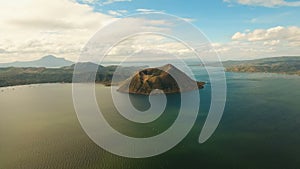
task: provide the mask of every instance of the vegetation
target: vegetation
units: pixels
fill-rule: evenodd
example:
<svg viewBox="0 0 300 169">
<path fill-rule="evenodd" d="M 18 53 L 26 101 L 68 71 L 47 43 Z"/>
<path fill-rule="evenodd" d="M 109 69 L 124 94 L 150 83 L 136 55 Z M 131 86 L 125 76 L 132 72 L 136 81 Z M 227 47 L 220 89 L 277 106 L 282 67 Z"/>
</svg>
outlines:
<svg viewBox="0 0 300 169">
<path fill-rule="evenodd" d="M 18 68 L 16 67 L 0 68 L 0 87 L 31 84 L 46 83 L 71 83 L 73 77 L 74 65 L 70 66 L 59 68 L 46 68 L 42 67 L 38 68 L 30 67 L 32 68 Z M 102 83 L 110 86 L 112 78 L 117 66 L 111 66 L 105 67 L 101 66 L 91 63 L 80 63 L 79 66 L 85 70 L 82 74 L 82 76 L 90 75 L 92 70 L 96 70 L 98 69 L 96 76 L 95 83 Z M 117 75 L 119 80 L 124 80 L 128 78 L 136 71 L 141 67 L 121 67 L 121 75 Z M 95 69 L 95 65 L 97 68 Z"/>
<path fill-rule="evenodd" d="M 300 57 L 280 57 L 276 58 L 271 58 L 261 59 L 246 61 L 227 61 L 223 63 L 226 68 L 226 71 L 235 72 L 259 72 L 274 73 L 289 74 L 300 75 Z"/>
<path fill-rule="evenodd" d="M 10 67 L 0 68 L 0 87 L 10 86 L 31 84 L 46 83 L 70 83 L 72 82 L 74 67 L 74 63 L 73 65 L 59 68 L 31 67 Z M 226 71 L 235 72 L 261 72 L 276 73 L 289 74 L 300 75 L 300 57 L 278 57 L 274 58 L 270 58 L 253 60 L 241 61 L 227 61 L 222 63 L 226 67 Z M 108 66 L 106 67 L 92 63 L 78 63 L 77 66 L 81 69 L 85 71 L 80 74 L 84 77 L 88 75 L 91 75 L 91 71 L 98 70 L 96 76 L 95 82 L 100 83 L 107 85 L 111 85 L 112 77 L 116 77 L 117 82 L 122 81 L 129 78 L 133 73 L 146 67 L 120 67 L 119 71 L 115 72 L 118 66 Z M 152 72 L 154 77 L 162 73 L 158 71 L 156 72 Z"/>
</svg>

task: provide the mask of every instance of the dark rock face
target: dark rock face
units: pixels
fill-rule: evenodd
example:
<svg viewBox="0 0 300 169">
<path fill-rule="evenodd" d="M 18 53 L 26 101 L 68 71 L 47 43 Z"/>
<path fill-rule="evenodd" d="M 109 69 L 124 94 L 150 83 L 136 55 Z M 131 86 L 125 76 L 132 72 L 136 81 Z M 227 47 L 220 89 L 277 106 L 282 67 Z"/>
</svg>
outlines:
<svg viewBox="0 0 300 169">
<path fill-rule="evenodd" d="M 151 92 L 155 94 L 155 89 L 163 90 L 162 91 L 167 94 L 170 93 L 177 93 L 194 90 L 199 89 L 204 87 L 205 82 L 197 82 L 193 80 L 184 73 L 172 65 L 168 64 L 158 68 L 150 68 L 140 71 L 132 77 L 128 79 L 123 83 L 121 85 L 118 90 L 120 92 L 135 94 L 150 95 Z M 173 78 L 172 76 L 176 77 L 177 81 Z M 178 84 L 182 84 L 181 89 Z"/>
</svg>

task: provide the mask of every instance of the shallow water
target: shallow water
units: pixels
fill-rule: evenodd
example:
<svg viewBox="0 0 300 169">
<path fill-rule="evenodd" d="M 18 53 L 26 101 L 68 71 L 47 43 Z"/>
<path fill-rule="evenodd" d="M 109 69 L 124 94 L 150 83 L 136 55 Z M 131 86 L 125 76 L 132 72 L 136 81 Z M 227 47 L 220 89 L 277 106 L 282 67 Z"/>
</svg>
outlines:
<svg viewBox="0 0 300 169">
<path fill-rule="evenodd" d="M 227 73 L 228 94 L 225 111 L 219 127 L 211 138 L 203 144 L 199 144 L 197 141 L 210 104 L 210 83 L 201 91 L 201 107 L 196 124 L 186 138 L 172 150 L 158 156 L 145 159 L 130 159 L 113 155 L 103 150 L 91 141 L 82 129 L 78 121 L 73 106 L 71 84 L 50 84 L 0 88 L 0 169 L 124 169 L 128 168 L 147 169 L 157 169 L 161 168 L 172 169 L 191 168 L 235 168 L 239 169 L 252 168 L 269 168 L 290 169 L 299 168 L 300 164 L 298 157 L 300 150 L 300 92 L 299 88 L 300 77 L 284 75 L 257 73 L 253 74 L 241 73 Z M 170 102 L 169 111 L 156 121 L 142 126 L 128 122 L 117 113 L 110 98 L 110 89 L 97 84 L 96 91 L 99 104 L 106 118 L 114 128 L 127 135 L 138 137 L 148 137 L 162 132 L 169 127 L 177 116 L 176 109 L 177 104 L 176 99 Z M 147 103 L 143 102 L 143 98 L 133 98 L 133 100 L 140 109 L 147 107 Z M 201 73 L 201 71 L 194 70 L 197 79 L 209 82 L 208 77 Z"/>
</svg>

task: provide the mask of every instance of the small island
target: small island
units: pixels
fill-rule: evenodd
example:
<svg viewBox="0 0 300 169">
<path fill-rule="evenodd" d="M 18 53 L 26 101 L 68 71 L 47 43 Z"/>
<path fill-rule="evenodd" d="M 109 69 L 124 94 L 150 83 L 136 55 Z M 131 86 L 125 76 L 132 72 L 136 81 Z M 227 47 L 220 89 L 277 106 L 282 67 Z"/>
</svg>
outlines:
<svg viewBox="0 0 300 169">
<path fill-rule="evenodd" d="M 150 95 L 154 91 L 157 89 L 160 89 L 156 91 L 162 91 L 166 94 L 177 93 L 200 89 L 204 87 L 205 83 L 203 82 L 198 82 L 193 80 L 183 72 L 178 69 L 174 66 L 170 64 L 168 64 L 161 67 L 155 68 L 149 68 L 142 70 L 138 72 L 133 76 L 129 78 L 122 83 L 118 89 L 119 92 L 134 94 L 146 95 Z M 182 88 L 178 87 L 178 83 L 182 84 Z M 171 76 L 176 76 L 177 81 Z M 155 93 L 153 94 L 157 94 L 161 92 Z"/>
</svg>

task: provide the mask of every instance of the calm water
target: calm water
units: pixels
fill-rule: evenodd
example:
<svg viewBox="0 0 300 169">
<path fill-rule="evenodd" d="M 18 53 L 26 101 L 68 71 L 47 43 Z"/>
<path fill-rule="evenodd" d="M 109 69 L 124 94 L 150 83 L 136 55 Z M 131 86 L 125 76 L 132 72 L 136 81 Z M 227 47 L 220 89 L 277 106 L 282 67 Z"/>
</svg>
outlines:
<svg viewBox="0 0 300 169">
<path fill-rule="evenodd" d="M 81 128 L 73 108 L 71 88 L 71 84 L 54 84 L 36 85 L 4 88 L 0 88 L 0 169 L 130 169 L 157 169 L 208 168 L 261 169 L 294 169 L 300 167 L 299 155 L 300 151 L 300 77 L 274 74 L 261 74 L 227 73 L 228 94 L 225 112 L 219 127 L 212 137 L 205 144 L 198 144 L 198 138 L 209 107 L 210 97 L 210 90 L 209 83 L 201 92 L 201 109 L 195 126 L 186 138 L 172 150 L 155 157 L 144 159 L 131 159 L 119 157 L 104 151 L 92 142 Z M 167 112 L 157 121 L 144 125 L 138 126 L 127 121 L 116 112 L 110 98 L 110 88 L 99 85 L 96 90 L 100 106 L 110 124 L 124 134 L 137 137 L 147 137 L 158 134 L 168 128 L 176 118 L 177 96 L 171 96 Z M 147 104 L 144 97 L 132 97 L 138 109 L 145 109 Z M 198 80 L 209 81 L 206 76 L 196 71 Z"/>
</svg>

